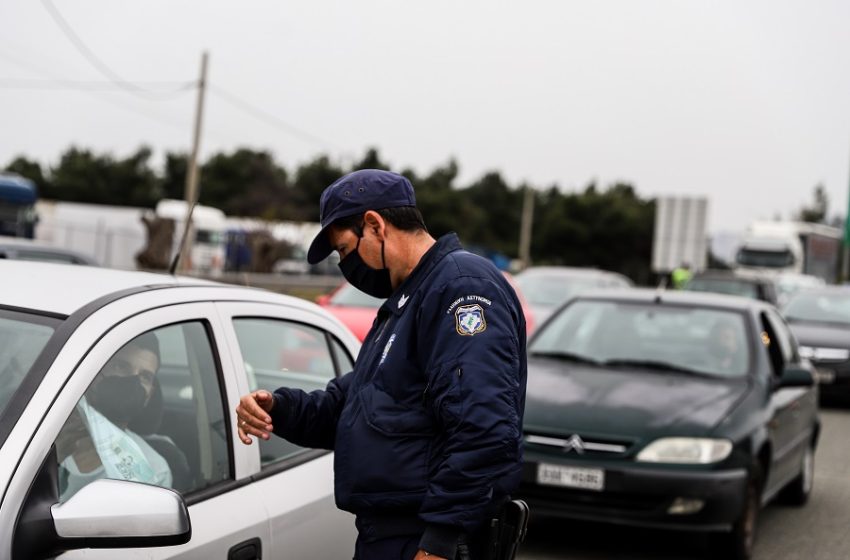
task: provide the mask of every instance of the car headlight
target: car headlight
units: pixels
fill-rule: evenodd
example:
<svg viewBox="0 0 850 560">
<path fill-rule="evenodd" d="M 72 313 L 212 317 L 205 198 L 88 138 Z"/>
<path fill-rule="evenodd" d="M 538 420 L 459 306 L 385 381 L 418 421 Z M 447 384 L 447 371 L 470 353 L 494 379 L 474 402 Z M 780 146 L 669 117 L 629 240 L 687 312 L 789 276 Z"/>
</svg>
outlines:
<svg viewBox="0 0 850 560">
<path fill-rule="evenodd" d="M 733 446 L 731 441 L 723 439 L 699 438 L 662 438 L 651 443 L 638 454 L 637 460 L 643 462 L 689 464 L 707 464 L 719 462 L 728 457 L 732 450 Z"/>
</svg>

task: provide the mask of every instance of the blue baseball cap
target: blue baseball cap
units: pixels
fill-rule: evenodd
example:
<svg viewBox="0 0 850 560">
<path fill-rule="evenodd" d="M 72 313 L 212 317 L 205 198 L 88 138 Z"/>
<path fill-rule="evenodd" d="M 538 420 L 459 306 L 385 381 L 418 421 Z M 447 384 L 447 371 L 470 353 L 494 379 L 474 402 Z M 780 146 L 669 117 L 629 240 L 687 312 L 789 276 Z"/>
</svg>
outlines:
<svg viewBox="0 0 850 560">
<path fill-rule="evenodd" d="M 322 228 L 313 240 L 307 254 L 308 263 L 315 264 L 327 258 L 333 250 L 328 239 L 327 230 L 335 222 L 340 219 L 364 213 L 369 210 L 373 210 L 416 205 L 413 187 L 409 180 L 400 174 L 382 170 L 366 169 L 350 173 L 340 178 L 322 192 L 320 203 L 320 221 Z"/>
</svg>

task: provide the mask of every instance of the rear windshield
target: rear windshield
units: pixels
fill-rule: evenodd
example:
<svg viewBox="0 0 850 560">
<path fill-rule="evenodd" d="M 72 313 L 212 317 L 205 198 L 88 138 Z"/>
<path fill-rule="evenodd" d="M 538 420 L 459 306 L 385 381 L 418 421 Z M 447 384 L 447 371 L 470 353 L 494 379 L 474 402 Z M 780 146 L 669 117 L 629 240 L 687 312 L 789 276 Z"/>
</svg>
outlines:
<svg viewBox="0 0 850 560">
<path fill-rule="evenodd" d="M 575 302 L 565 308 L 538 333 L 529 348 L 530 355 L 578 360 L 604 366 L 644 366 L 651 369 L 725 377 L 740 377 L 746 375 L 750 368 L 751 355 L 744 316 L 737 312 L 710 308 L 587 300 Z"/>
<path fill-rule="evenodd" d="M 560 276 L 518 275 L 515 280 L 529 304 L 547 307 L 555 307 L 565 302 L 573 296 L 583 291 L 605 286 L 605 281 L 603 277 Z"/>
<path fill-rule="evenodd" d="M 746 297 L 752 299 L 759 299 L 757 285 L 751 282 L 732 278 L 728 279 L 718 278 L 694 278 L 686 285 L 685 289 L 690 291 L 707 292 Z"/>
<path fill-rule="evenodd" d="M 351 284 L 346 284 L 337 291 L 332 297 L 331 301 L 332 305 L 354 307 L 378 308 L 382 305 L 384 300 L 370 296 L 353 287 Z"/>
<path fill-rule="evenodd" d="M 16 259 L 19 260 L 49 262 L 65 264 L 80 264 L 80 259 L 79 259 L 73 255 L 61 253 L 57 253 L 46 251 L 29 251 L 24 249 L 16 251 Z"/>
<path fill-rule="evenodd" d="M 0 309 L 0 417 L 3 414 L 12 397 L 30 371 L 36 359 L 44 348 L 60 321 L 38 315 Z"/>
</svg>

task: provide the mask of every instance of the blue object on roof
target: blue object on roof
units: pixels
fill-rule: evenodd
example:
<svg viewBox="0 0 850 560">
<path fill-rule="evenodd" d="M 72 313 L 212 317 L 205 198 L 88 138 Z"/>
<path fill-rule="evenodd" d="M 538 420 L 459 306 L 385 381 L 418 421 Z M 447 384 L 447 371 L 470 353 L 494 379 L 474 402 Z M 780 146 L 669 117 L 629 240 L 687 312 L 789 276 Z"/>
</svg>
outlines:
<svg viewBox="0 0 850 560">
<path fill-rule="evenodd" d="M 0 201 L 8 202 L 21 205 L 34 204 L 37 199 L 37 190 L 36 186 L 32 181 L 16 175 L 0 174 Z"/>
</svg>

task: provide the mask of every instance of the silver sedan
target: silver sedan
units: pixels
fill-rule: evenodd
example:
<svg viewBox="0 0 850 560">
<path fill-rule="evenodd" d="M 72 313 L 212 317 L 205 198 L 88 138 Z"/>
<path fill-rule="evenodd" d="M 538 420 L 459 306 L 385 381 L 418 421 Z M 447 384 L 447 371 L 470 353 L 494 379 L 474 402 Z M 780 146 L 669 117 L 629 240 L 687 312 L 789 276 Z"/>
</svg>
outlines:
<svg viewBox="0 0 850 560">
<path fill-rule="evenodd" d="M 303 449 L 275 437 L 246 446 L 238 440 L 234 409 L 241 394 L 287 385 L 309 391 L 350 370 L 360 344 L 334 317 L 312 303 L 263 291 L 152 274 L 50 264 L 0 261 L 0 558 L 350 558 L 355 535 L 352 517 L 334 507 L 332 459 L 330 451 Z"/>
</svg>

